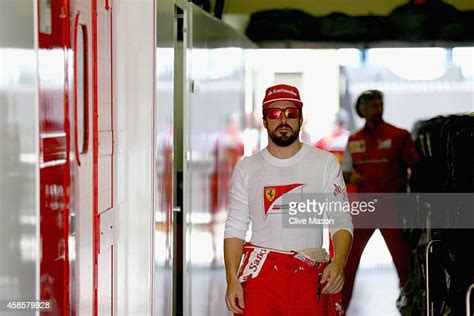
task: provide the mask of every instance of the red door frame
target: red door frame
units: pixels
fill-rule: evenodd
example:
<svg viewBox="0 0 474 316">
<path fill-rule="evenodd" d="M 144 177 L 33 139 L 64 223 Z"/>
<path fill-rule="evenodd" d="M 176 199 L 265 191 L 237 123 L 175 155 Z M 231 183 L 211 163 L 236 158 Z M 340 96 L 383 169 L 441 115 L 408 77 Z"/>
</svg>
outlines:
<svg viewBox="0 0 474 316">
<path fill-rule="evenodd" d="M 114 143 L 114 109 L 113 86 L 113 36 L 112 28 L 113 18 L 112 7 L 109 0 L 91 0 L 91 7 L 92 17 L 91 21 L 92 27 L 92 47 L 93 101 L 92 111 L 93 115 L 92 121 L 93 127 L 93 236 L 93 279 L 94 286 L 93 309 L 94 315 L 98 315 L 99 295 L 98 297 L 99 284 L 98 286 L 99 274 L 100 233 L 100 219 L 101 213 L 105 210 L 99 210 L 99 189 L 98 185 L 99 177 L 99 104 L 98 95 L 99 97 L 98 58 L 98 3 L 104 6 L 104 9 L 110 13 L 110 29 L 109 38 L 111 65 L 110 64 L 111 110 L 111 133 L 112 141 L 111 164 L 111 209 L 113 208 L 114 202 L 113 186 L 114 176 L 114 160 L 113 160 L 115 148 Z M 112 302 L 111 311 L 113 316 L 113 274 L 114 268 L 113 264 L 114 248 L 112 244 L 111 249 L 111 266 L 112 280 L 111 284 Z"/>
</svg>

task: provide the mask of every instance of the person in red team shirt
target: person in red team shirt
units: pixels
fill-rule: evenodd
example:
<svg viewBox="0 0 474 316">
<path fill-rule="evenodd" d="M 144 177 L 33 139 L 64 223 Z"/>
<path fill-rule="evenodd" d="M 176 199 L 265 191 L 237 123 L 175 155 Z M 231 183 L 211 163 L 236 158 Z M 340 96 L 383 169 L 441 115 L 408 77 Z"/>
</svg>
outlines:
<svg viewBox="0 0 474 316">
<path fill-rule="evenodd" d="M 343 155 L 346 147 L 350 132 L 347 128 L 349 118 L 347 113 L 344 109 L 340 109 L 336 114 L 333 128 L 330 134 L 322 138 L 315 143 L 315 147 L 318 148 L 329 151 L 335 155 L 340 163 L 342 164 L 343 160 Z"/>
<path fill-rule="evenodd" d="M 303 120 L 302 111 L 303 104 L 298 89 L 292 86 L 280 84 L 267 89 L 263 103 L 263 122 L 268 134 L 268 146 L 260 152 L 240 160 L 234 168 L 230 189 L 229 210 L 224 233 L 224 251 L 227 285 L 225 300 L 229 310 L 236 314 L 242 314 L 246 316 L 301 315 L 340 316 L 343 312 L 340 294 L 344 281 L 344 267 L 352 238 L 352 216 L 346 212 L 327 212 L 327 217 L 332 220 L 329 226 L 335 250 L 331 261 L 323 247 L 323 228 L 320 224 L 313 227 L 285 227 L 282 216 L 290 211 L 289 203 L 283 200 L 284 196 L 291 193 L 300 197 L 305 193 L 326 193 L 342 203 L 347 201 L 341 166 L 334 155 L 301 142 L 299 136 Z M 249 244 L 245 242 L 245 237 L 251 221 L 252 236 Z"/>
<path fill-rule="evenodd" d="M 420 159 L 417 153 L 409 132 L 387 123 L 383 120 L 383 93 L 377 90 L 368 90 L 360 95 L 356 104 L 356 110 L 359 116 L 365 118 L 366 122 L 364 127 L 350 136 L 344 156 L 343 172 L 346 183 L 355 185 L 357 193 L 387 193 L 406 192 L 406 187 L 408 168 L 418 163 Z M 401 229 L 379 229 L 386 243 L 395 265 L 401 285 L 405 283 L 408 277 L 410 262 L 410 249 Z M 368 229 L 355 229 L 353 245 L 345 269 L 346 281 L 342 292 L 344 308 L 348 307 L 352 294 L 355 276 L 363 251 L 375 228 Z M 396 209 L 386 209 L 380 211 L 385 212 L 383 216 L 396 219 Z"/>
</svg>

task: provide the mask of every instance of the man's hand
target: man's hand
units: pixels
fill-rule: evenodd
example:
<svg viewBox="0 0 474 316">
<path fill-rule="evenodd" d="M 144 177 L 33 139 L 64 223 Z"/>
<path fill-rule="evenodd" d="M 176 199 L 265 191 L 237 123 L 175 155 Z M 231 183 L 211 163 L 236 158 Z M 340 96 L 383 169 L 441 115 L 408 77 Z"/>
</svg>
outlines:
<svg viewBox="0 0 474 316">
<path fill-rule="evenodd" d="M 350 183 L 356 185 L 363 183 L 365 181 L 364 177 L 363 177 L 359 174 L 355 172 L 352 172 L 350 178 Z"/>
<path fill-rule="evenodd" d="M 239 281 L 235 280 L 228 283 L 225 299 L 228 310 L 234 313 L 238 314 L 242 314 L 245 306 L 244 305 L 244 299 L 243 288 Z"/>
<path fill-rule="evenodd" d="M 333 294 L 337 293 L 341 291 L 344 283 L 344 265 L 337 262 L 333 261 L 324 269 L 322 276 L 321 282 L 322 284 L 327 283 L 322 290 L 322 294 Z"/>
<path fill-rule="evenodd" d="M 358 185 L 364 182 L 365 180 L 363 176 L 354 171 L 349 171 L 351 172 L 343 172 L 344 181 L 348 184 Z"/>
</svg>

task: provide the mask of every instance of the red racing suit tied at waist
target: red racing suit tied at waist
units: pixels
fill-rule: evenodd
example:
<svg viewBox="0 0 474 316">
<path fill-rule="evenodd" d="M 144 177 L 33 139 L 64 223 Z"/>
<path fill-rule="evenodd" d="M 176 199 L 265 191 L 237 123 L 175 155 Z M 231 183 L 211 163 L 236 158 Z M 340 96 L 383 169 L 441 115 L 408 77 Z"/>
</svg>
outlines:
<svg viewBox="0 0 474 316">
<path fill-rule="evenodd" d="M 238 275 L 239 281 L 242 283 L 250 279 L 256 278 L 260 273 L 264 273 L 268 270 L 278 269 L 299 270 L 314 269 L 314 273 L 321 273 L 329 263 L 328 261 L 324 262 L 318 262 L 296 251 L 282 251 L 274 249 L 256 246 L 249 243 L 246 243 L 243 250 L 244 258 L 241 264 Z"/>
<path fill-rule="evenodd" d="M 333 294 L 321 294 L 324 286 L 321 282 L 324 269 L 329 265 L 330 261 L 319 262 L 313 259 L 314 254 L 323 249 L 318 248 L 306 249 L 301 251 L 314 250 L 312 258 L 295 251 L 284 251 L 256 246 L 246 243 L 244 247 L 244 258 L 240 267 L 238 276 L 244 290 L 247 313 L 244 308 L 244 315 L 267 315 L 265 307 L 269 304 L 274 308 L 285 311 L 295 308 L 308 308 L 313 315 L 342 316 L 344 312 L 342 304 L 341 292 Z M 257 296 L 258 300 L 251 300 L 252 295 Z M 293 313 L 284 313 L 281 315 L 292 315 Z M 265 298 L 272 301 L 265 303 Z"/>
</svg>

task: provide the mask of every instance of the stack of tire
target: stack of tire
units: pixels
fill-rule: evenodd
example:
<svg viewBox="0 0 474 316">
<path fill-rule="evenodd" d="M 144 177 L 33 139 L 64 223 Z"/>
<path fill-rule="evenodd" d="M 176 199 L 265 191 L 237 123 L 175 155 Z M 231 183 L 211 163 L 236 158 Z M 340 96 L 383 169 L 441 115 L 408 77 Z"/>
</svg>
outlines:
<svg viewBox="0 0 474 316">
<path fill-rule="evenodd" d="M 434 315 L 466 315 L 465 306 L 465 293 L 473 281 L 474 271 L 474 254 L 471 243 L 474 239 L 474 229 L 453 229 L 451 224 L 459 212 L 474 212 L 471 205 L 460 204 L 450 208 L 439 207 L 432 201 L 422 198 L 417 209 L 422 217 L 429 218 L 429 213 L 439 215 L 445 219 L 446 227 L 415 229 L 411 231 L 411 238 L 414 248 L 410 281 L 405 284 L 399 303 L 399 308 L 403 315 L 426 315 L 426 309 L 432 311 Z M 470 194 L 474 192 L 474 141 L 474 115 L 453 115 L 436 117 L 426 121 L 421 121 L 416 124 L 414 129 L 415 143 L 422 160 L 415 170 L 415 180 L 412 186 L 413 192 L 437 194 L 443 195 L 465 193 Z M 427 292 L 426 285 L 427 277 L 429 282 L 429 305 L 426 299 Z M 428 255 L 430 264 L 429 269 L 426 264 Z M 428 195 L 419 194 L 424 198 Z"/>
</svg>

